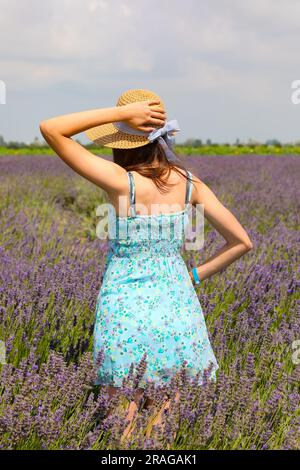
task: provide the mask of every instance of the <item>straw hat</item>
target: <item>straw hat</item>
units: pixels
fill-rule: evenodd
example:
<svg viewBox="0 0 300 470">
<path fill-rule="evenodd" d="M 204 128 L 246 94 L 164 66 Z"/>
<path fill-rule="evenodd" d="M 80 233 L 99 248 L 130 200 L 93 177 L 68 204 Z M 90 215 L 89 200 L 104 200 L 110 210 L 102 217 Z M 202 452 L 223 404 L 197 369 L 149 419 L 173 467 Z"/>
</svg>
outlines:
<svg viewBox="0 0 300 470">
<path fill-rule="evenodd" d="M 120 130 L 112 123 L 108 123 L 91 128 L 85 131 L 88 138 L 97 144 L 112 148 L 126 149 L 140 147 L 150 143 L 147 136 L 133 135 L 125 133 Z M 150 90 L 142 89 L 130 89 L 121 95 L 118 100 L 116 106 L 120 106 L 139 101 L 158 99 L 160 100 L 160 106 L 165 109 L 164 103 L 158 95 Z M 159 126 L 152 125 L 150 126 L 159 128 Z"/>
</svg>

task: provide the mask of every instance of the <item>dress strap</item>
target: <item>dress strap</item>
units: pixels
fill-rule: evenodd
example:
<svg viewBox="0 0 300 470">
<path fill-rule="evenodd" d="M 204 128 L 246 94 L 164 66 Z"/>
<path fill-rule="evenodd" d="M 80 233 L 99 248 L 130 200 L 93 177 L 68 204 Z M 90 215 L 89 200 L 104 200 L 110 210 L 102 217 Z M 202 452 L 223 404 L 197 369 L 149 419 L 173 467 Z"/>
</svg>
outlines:
<svg viewBox="0 0 300 470">
<path fill-rule="evenodd" d="M 130 215 L 132 216 L 136 216 L 136 206 L 135 208 L 136 200 L 136 196 L 135 185 L 133 175 L 130 170 L 127 173 L 129 182 L 129 186 L 130 208 Z M 192 183 L 191 179 L 192 177 L 192 173 L 188 170 L 186 170 L 187 176 L 188 176 L 186 188 L 185 204 L 188 204 L 190 201 L 192 190 Z"/>
<path fill-rule="evenodd" d="M 129 187 L 130 205 L 130 214 L 131 216 L 135 216 L 136 215 L 136 211 L 135 202 L 136 204 L 135 186 L 134 179 L 132 174 L 129 170 L 127 173 L 129 182 Z"/>
<path fill-rule="evenodd" d="M 191 196 L 192 192 L 192 180 L 191 182 L 192 177 L 192 173 L 188 170 L 186 170 L 187 176 L 188 176 L 186 188 L 186 193 L 185 204 L 188 204 L 190 201 Z"/>
</svg>

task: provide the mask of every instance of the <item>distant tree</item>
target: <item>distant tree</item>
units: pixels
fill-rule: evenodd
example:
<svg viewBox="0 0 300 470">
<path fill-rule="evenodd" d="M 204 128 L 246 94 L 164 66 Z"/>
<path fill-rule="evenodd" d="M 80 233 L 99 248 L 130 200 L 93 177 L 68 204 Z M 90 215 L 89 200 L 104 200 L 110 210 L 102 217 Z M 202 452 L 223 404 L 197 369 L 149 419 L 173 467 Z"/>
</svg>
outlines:
<svg viewBox="0 0 300 470">
<path fill-rule="evenodd" d="M 270 146 L 281 147 L 282 145 L 280 141 L 276 139 L 270 139 L 268 140 L 267 140 L 265 144 L 268 146 Z"/>
<path fill-rule="evenodd" d="M 261 145 L 262 144 L 258 141 L 250 138 L 249 137 L 247 145 L 250 147 L 253 147 Z"/>
<path fill-rule="evenodd" d="M 43 144 L 39 139 L 37 136 L 35 136 L 34 141 L 29 144 L 32 147 L 39 147 L 43 146 Z"/>
<path fill-rule="evenodd" d="M 196 139 L 191 138 L 187 139 L 185 142 L 184 141 L 182 145 L 187 146 L 194 147 L 198 147 L 202 146 L 202 140 L 200 139 Z"/>
<path fill-rule="evenodd" d="M 10 148 L 16 149 L 24 147 L 27 147 L 27 144 L 24 142 L 13 141 L 9 141 L 7 144 L 7 147 Z"/>
<path fill-rule="evenodd" d="M 6 143 L 2 135 L 0 135 L 0 146 L 5 147 L 6 147 Z"/>
</svg>

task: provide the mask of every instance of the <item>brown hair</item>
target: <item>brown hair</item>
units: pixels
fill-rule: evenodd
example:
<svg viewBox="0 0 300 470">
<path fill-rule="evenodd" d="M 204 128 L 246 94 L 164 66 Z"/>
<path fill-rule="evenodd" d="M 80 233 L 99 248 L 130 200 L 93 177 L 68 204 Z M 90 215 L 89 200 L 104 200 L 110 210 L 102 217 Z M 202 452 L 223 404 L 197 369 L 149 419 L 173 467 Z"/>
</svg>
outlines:
<svg viewBox="0 0 300 470">
<path fill-rule="evenodd" d="M 152 179 L 159 190 L 159 191 L 163 193 L 168 191 L 170 187 L 176 185 L 176 183 L 168 183 L 167 180 L 172 169 L 182 175 L 178 168 L 185 170 L 183 177 L 187 178 L 186 168 L 179 160 L 173 161 L 169 161 L 166 157 L 164 150 L 157 139 L 153 142 L 143 146 L 129 149 L 121 149 L 113 148 L 113 161 L 124 168 L 128 171 L 134 170 L 141 174 L 141 175 Z M 157 166 L 152 165 L 153 162 L 157 162 Z M 166 179 L 163 175 L 167 175 Z"/>
</svg>

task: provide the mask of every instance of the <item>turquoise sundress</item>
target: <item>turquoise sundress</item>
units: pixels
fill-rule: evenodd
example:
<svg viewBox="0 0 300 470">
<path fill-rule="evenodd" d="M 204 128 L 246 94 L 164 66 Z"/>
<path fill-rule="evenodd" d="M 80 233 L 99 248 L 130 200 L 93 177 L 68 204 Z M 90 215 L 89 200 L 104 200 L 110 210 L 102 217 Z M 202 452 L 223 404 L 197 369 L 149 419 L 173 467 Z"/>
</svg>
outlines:
<svg viewBox="0 0 300 470">
<path fill-rule="evenodd" d="M 97 299 L 95 316 L 93 354 L 95 364 L 101 349 L 103 353 L 102 362 L 97 371 L 97 384 L 121 386 L 130 369 L 132 362 L 135 369 L 144 355 L 147 367 L 139 386 L 143 388 L 148 381 L 164 386 L 180 368 L 185 360 L 187 374 L 193 378 L 199 371 L 201 381 L 202 371 L 213 362 L 210 379 L 215 380 L 218 364 L 211 346 L 201 306 L 181 253 L 189 217 L 191 206 L 192 173 L 186 169 L 188 177 L 184 210 L 167 214 L 137 215 L 135 207 L 135 186 L 133 174 L 128 170 L 130 205 L 130 216 L 126 217 L 117 216 L 114 208 L 109 205 L 108 224 L 108 249 L 102 284 Z"/>
</svg>

